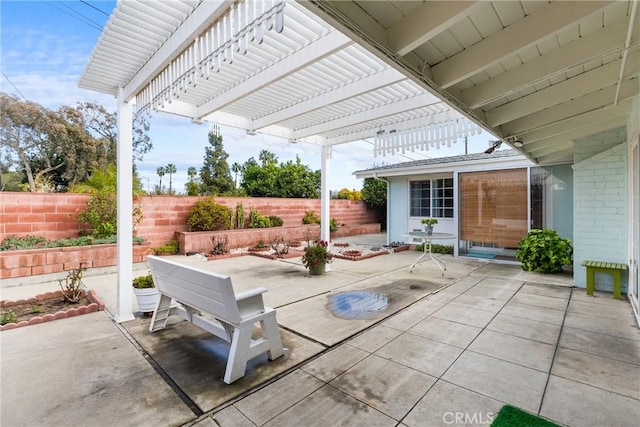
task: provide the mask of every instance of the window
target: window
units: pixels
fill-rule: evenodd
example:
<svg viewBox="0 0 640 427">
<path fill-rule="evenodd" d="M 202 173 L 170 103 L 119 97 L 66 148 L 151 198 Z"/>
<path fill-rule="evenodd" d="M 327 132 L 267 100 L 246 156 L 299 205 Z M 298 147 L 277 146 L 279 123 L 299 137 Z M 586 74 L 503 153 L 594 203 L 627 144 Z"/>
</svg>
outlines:
<svg viewBox="0 0 640 427">
<path fill-rule="evenodd" d="M 410 181 L 410 216 L 422 217 L 453 218 L 453 201 L 454 203 L 453 181 L 452 177 L 445 179 L 438 179 L 419 181 Z"/>
</svg>

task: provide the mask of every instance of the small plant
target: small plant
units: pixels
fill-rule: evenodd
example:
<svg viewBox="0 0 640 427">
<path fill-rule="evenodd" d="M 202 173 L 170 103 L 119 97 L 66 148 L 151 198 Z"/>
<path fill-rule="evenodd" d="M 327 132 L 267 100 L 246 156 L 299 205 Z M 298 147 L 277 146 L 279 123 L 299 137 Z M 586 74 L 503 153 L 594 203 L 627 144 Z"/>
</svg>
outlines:
<svg viewBox="0 0 640 427">
<path fill-rule="evenodd" d="M 243 204 L 240 202 L 238 202 L 236 208 L 236 213 L 237 229 L 243 229 L 245 224 L 245 220 Z"/>
<path fill-rule="evenodd" d="M 267 244 L 263 241 L 265 240 L 259 239 L 255 246 L 255 248 L 266 248 L 267 246 Z"/>
<path fill-rule="evenodd" d="M 289 252 L 289 244 L 284 242 L 284 237 L 281 235 L 276 235 L 272 241 L 271 246 L 274 252 L 277 257 L 282 257 Z"/>
<path fill-rule="evenodd" d="M 263 216 L 256 210 L 250 209 L 249 219 L 249 223 L 248 228 L 268 228 L 272 226 L 270 218 L 267 216 Z"/>
<path fill-rule="evenodd" d="M 339 224 L 336 218 L 331 218 L 330 221 L 329 228 L 330 232 L 335 232 L 337 229 Z"/>
<path fill-rule="evenodd" d="M 83 296 L 83 289 L 84 285 L 82 279 L 83 272 L 86 270 L 85 263 L 80 263 L 79 268 L 70 271 L 65 279 L 59 279 L 58 281 L 63 293 L 64 300 L 73 303 L 78 303 Z"/>
<path fill-rule="evenodd" d="M 4 325 L 10 323 L 16 323 L 17 318 L 16 313 L 12 310 L 2 310 L 0 313 L 0 325 Z"/>
<path fill-rule="evenodd" d="M 149 274 L 148 275 L 137 277 L 132 280 L 132 284 L 133 288 L 140 289 L 144 289 L 153 288 L 155 287 L 152 276 L 153 275 Z"/>
<path fill-rule="evenodd" d="M 188 231 L 212 231 L 227 230 L 231 229 L 232 221 L 232 211 L 228 207 L 215 203 L 214 197 L 209 197 L 200 200 L 189 210 L 186 223 Z"/>
<path fill-rule="evenodd" d="M 42 313 L 42 308 L 38 306 L 34 306 L 30 311 L 30 314 L 37 314 Z"/>
<path fill-rule="evenodd" d="M 152 248 L 150 249 L 157 255 L 173 255 L 178 254 L 179 250 L 179 244 L 177 240 L 171 240 L 166 244 L 158 247 Z"/>
<path fill-rule="evenodd" d="M 564 265 L 572 264 L 572 260 L 573 248 L 570 239 L 560 237 L 556 231 L 548 229 L 533 229 L 519 243 L 516 252 L 516 259 L 522 263 L 523 270 L 547 273 L 561 272 Z"/>
<path fill-rule="evenodd" d="M 320 217 L 313 212 L 314 211 L 306 211 L 302 221 L 304 225 L 305 224 L 320 224 Z"/>
<path fill-rule="evenodd" d="M 212 248 L 211 255 L 223 255 L 229 252 L 228 244 L 229 242 L 228 236 L 224 235 L 225 236 L 213 236 L 211 239 L 211 244 Z"/>
<path fill-rule="evenodd" d="M 304 254 L 302 257 L 302 262 L 304 266 L 308 269 L 317 267 L 321 264 L 326 264 L 332 262 L 332 256 L 328 250 L 328 242 L 322 240 L 318 240 L 306 246 L 304 250 Z"/>
<path fill-rule="evenodd" d="M 421 220 L 421 223 L 428 226 L 432 226 L 436 224 L 438 224 L 438 220 L 435 218 L 425 218 Z"/>
<path fill-rule="evenodd" d="M 284 221 L 279 217 L 274 215 L 271 215 L 267 218 L 269 218 L 271 225 L 271 227 L 280 227 L 283 225 Z"/>
</svg>

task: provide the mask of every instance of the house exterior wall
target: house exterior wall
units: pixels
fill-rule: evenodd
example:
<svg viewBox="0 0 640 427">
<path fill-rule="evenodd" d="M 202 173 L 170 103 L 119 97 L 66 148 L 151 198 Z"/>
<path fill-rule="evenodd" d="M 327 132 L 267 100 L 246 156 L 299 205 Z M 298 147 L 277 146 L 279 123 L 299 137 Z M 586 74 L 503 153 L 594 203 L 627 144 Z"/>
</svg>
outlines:
<svg viewBox="0 0 640 427">
<path fill-rule="evenodd" d="M 627 145 L 622 143 L 574 164 L 574 223 L 573 227 L 574 243 L 574 284 L 579 287 L 586 287 L 586 269 L 580 265 L 585 260 L 594 260 L 621 263 L 627 263 L 628 231 L 628 176 Z M 612 136 L 600 134 L 576 142 L 576 158 L 586 158 L 587 154 L 609 143 L 600 139 Z M 596 289 L 612 291 L 612 280 L 609 275 L 596 275 Z M 627 279 L 623 277 L 623 292 L 626 291 Z"/>
</svg>

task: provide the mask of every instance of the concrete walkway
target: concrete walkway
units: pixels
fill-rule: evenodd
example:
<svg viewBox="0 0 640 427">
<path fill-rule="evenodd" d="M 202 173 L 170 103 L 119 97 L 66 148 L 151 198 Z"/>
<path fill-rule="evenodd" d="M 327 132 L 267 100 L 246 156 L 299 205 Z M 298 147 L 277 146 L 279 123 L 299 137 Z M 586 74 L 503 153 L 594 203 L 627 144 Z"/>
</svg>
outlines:
<svg viewBox="0 0 640 427">
<path fill-rule="evenodd" d="M 276 308 L 284 344 L 290 351 L 290 358 L 267 362 L 266 357 L 255 358 L 244 378 L 229 386 L 221 382 L 228 346 L 195 326 L 176 319 L 164 331 L 148 333 L 148 317 L 116 325 L 107 311 L 1 332 L 2 353 L 0 425 L 7 426 L 93 425 L 97 426 L 184 425 L 213 426 L 385 425 L 428 426 L 465 424 L 486 425 L 505 402 L 568 426 L 640 425 L 640 335 L 627 300 L 612 300 L 610 293 L 587 297 L 582 289 L 572 289 L 570 276 L 551 276 L 524 272 L 516 266 L 442 257 L 448 268 L 443 277 L 432 261 L 418 265 L 412 275 L 407 269 L 418 253 L 402 252 L 359 261 L 334 260 L 330 273 L 319 277 L 308 277 L 299 259 L 273 261 L 251 256 L 208 262 L 177 256 L 177 260 L 231 275 L 237 292 L 260 285 L 269 287 L 265 302 Z M 348 290 L 366 290 L 391 296 L 388 309 L 362 319 L 340 319 L 326 308 L 330 297 Z M 115 274 L 89 277 L 84 282 L 104 299 L 110 312 L 115 308 Z M 2 288 L 2 299 L 17 299 L 57 288 L 56 282 Z"/>
</svg>

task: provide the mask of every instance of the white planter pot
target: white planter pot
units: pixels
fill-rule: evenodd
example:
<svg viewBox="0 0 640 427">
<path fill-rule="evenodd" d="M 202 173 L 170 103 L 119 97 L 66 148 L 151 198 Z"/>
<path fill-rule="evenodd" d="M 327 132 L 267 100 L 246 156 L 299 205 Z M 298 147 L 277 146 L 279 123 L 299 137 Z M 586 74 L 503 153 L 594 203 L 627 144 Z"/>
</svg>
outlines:
<svg viewBox="0 0 640 427">
<path fill-rule="evenodd" d="M 137 303 L 139 311 L 144 313 L 149 312 L 153 312 L 156 308 L 160 295 L 159 291 L 155 288 L 146 288 L 142 289 L 134 288 L 134 294 L 136 295 Z"/>
</svg>

